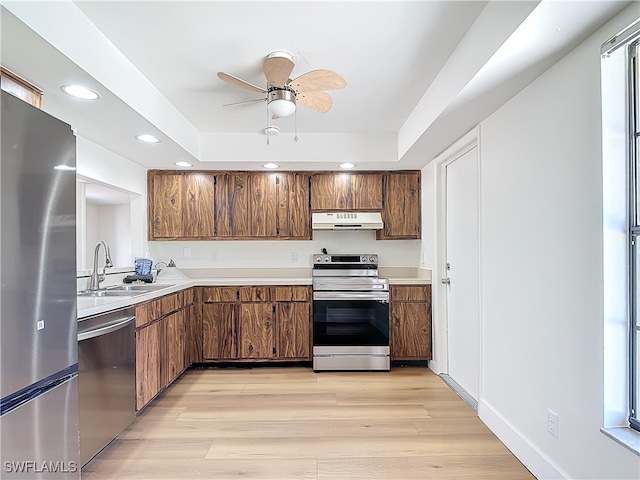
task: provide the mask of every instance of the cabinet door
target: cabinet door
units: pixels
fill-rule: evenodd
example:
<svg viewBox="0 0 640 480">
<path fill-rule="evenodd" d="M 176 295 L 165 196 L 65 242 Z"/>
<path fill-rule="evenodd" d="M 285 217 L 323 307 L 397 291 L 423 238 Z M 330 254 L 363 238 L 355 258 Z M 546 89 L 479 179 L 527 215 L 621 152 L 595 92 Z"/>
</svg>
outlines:
<svg viewBox="0 0 640 480">
<path fill-rule="evenodd" d="M 239 287 L 212 287 L 208 288 L 204 287 L 201 292 L 202 296 L 201 302 L 222 302 L 231 303 L 236 301 L 240 299 L 239 292 Z"/>
<path fill-rule="evenodd" d="M 352 208 L 355 210 L 382 210 L 382 174 L 351 174 L 351 184 Z"/>
<path fill-rule="evenodd" d="M 431 303 L 431 285 L 391 285 L 390 292 L 391 301 L 399 301 L 424 302 Z"/>
<path fill-rule="evenodd" d="M 149 240 L 165 238 L 181 238 L 183 225 L 182 221 L 183 209 L 182 200 L 183 196 L 182 187 L 182 175 L 169 173 L 157 172 L 149 172 L 149 217 L 150 221 L 149 230 Z"/>
<path fill-rule="evenodd" d="M 413 360 L 426 359 L 431 359 L 431 314 L 430 305 L 424 302 L 391 302 L 391 359 L 409 359 Z"/>
<path fill-rule="evenodd" d="M 252 173 L 249 177 L 249 187 L 250 196 L 249 209 L 250 213 L 249 224 L 250 235 L 253 237 L 277 237 L 277 184 L 278 176 L 274 173 Z"/>
<path fill-rule="evenodd" d="M 243 302 L 271 302 L 271 287 L 267 286 L 261 286 L 259 287 L 240 287 L 240 300 Z"/>
<path fill-rule="evenodd" d="M 236 305 L 227 303 L 205 303 L 203 306 L 202 329 L 203 345 L 203 359 L 233 359 L 237 358 L 236 327 Z"/>
<path fill-rule="evenodd" d="M 310 323 L 311 319 L 310 312 L 311 310 L 310 303 L 304 302 L 292 302 L 290 303 L 278 303 L 276 306 L 276 316 L 278 324 L 278 358 L 283 358 L 310 359 L 311 348 Z"/>
<path fill-rule="evenodd" d="M 235 173 L 217 174 L 216 177 L 214 200 L 215 206 L 215 221 L 214 230 L 217 237 L 250 237 L 249 211 L 248 173 Z"/>
<path fill-rule="evenodd" d="M 161 389 L 160 382 L 160 338 L 159 321 L 153 324 L 141 329 L 136 332 L 136 407 L 138 411 L 149 402 Z"/>
<path fill-rule="evenodd" d="M 384 185 L 384 204 L 382 212 L 384 227 L 378 234 L 378 239 L 419 239 L 421 219 L 420 214 L 420 173 L 415 171 L 410 173 L 395 173 L 385 174 Z"/>
<path fill-rule="evenodd" d="M 273 307 L 272 303 L 244 303 L 240 305 L 239 326 L 239 358 L 246 359 L 268 359 L 275 357 L 275 340 L 273 316 L 274 316 Z"/>
<path fill-rule="evenodd" d="M 351 174 L 332 173 L 314 174 L 311 179 L 311 210 L 339 210 L 352 209 Z"/>
<path fill-rule="evenodd" d="M 291 173 L 287 174 L 278 174 L 277 195 L 278 193 L 277 205 L 278 234 L 280 238 L 289 238 L 310 239 L 309 196 L 309 175 L 301 173 Z"/>
<path fill-rule="evenodd" d="M 179 311 L 167 317 L 164 321 L 166 325 L 166 362 L 168 375 L 167 376 L 167 384 L 171 383 L 184 369 L 184 311 Z"/>
<path fill-rule="evenodd" d="M 212 238 L 214 235 L 214 176 L 211 174 L 184 174 L 183 179 L 184 184 L 183 188 L 185 195 L 184 203 L 183 226 L 183 238 Z"/>
</svg>

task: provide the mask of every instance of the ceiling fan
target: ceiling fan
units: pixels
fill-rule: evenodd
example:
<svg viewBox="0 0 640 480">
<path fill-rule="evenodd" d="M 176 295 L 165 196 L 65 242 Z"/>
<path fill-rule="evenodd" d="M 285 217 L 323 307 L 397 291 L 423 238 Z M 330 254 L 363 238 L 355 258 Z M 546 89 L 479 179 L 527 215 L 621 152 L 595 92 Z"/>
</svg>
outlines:
<svg viewBox="0 0 640 480">
<path fill-rule="evenodd" d="M 266 101 L 268 110 L 274 119 L 291 115 L 296 111 L 296 106 L 300 104 L 322 113 L 328 112 L 332 106 L 332 98 L 324 90 L 340 89 L 346 87 L 346 81 L 339 75 L 332 71 L 324 69 L 314 70 L 301 75 L 293 79 L 288 78 L 294 67 L 293 56 L 287 52 L 277 51 L 269 54 L 263 62 L 263 69 L 267 83 L 267 88 L 261 88 L 232 75 L 222 72 L 216 73 L 220 79 L 230 84 L 265 95 L 263 98 L 230 104 L 224 106 L 262 101 Z"/>
</svg>

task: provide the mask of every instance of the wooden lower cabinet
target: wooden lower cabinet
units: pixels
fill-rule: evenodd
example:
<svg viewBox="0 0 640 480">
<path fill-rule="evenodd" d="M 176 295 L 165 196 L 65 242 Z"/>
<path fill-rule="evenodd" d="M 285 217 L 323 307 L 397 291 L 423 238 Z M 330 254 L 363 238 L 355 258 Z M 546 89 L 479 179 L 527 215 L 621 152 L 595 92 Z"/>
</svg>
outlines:
<svg viewBox="0 0 640 480">
<path fill-rule="evenodd" d="M 160 324 L 157 322 L 136 331 L 136 409 L 139 410 L 151 400 L 161 390 L 160 383 Z"/>
<path fill-rule="evenodd" d="M 390 312 L 391 354 L 391 360 L 430 360 L 432 356 L 431 317 L 431 285 L 391 285 L 390 290 L 391 295 Z"/>
<path fill-rule="evenodd" d="M 276 355 L 274 325 L 274 313 L 275 309 L 272 303 L 243 303 L 239 305 L 240 312 L 239 319 L 238 345 L 239 347 L 238 358 L 243 359 L 273 359 Z"/>
<path fill-rule="evenodd" d="M 180 292 L 162 297 L 136 306 L 136 409 L 139 411 L 161 391 L 175 380 L 192 362 L 188 343 L 191 330 L 190 324 L 191 320 L 190 314 L 193 310 L 193 303 L 185 306 L 184 301 L 193 302 L 192 292 Z"/>
<path fill-rule="evenodd" d="M 203 360 L 224 360 L 237 359 L 238 352 L 237 347 L 237 306 L 233 303 L 210 303 L 208 302 L 203 304 L 202 311 Z"/>
<path fill-rule="evenodd" d="M 310 287 L 218 287 L 202 289 L 202 356 L 204 361 L 247 360 L 309 360 L 311 349 L 311 318 Z"/>
<path fill-rule="evenodd" d="M 278 357 L 284 359 L 302 359 L 307 360 L 311 358 L 311 304 L 308 302 L 291 302 L 289 303 L 280 303 L 276 304 L 276 318 L 279 332 L 278 337 Z"/>
</svg>

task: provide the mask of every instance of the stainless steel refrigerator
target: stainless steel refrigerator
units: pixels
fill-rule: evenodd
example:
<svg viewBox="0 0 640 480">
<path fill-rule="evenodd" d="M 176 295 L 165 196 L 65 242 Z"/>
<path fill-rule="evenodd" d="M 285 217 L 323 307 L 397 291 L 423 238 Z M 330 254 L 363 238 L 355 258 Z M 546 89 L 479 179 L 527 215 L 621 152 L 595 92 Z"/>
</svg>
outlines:
<svg viewBox="0 0 640 480">
<path fill-rule="evenodd" d="M 1 133 L 0 182 L 0 285 L 0 396 L 1 463 L 0 479 L 80 479 L 79 455 L 76 294 L 75 186 L 76 142 L 70 126 L 4 91 L 1 95 L 0 129 Z"/>
</svg>

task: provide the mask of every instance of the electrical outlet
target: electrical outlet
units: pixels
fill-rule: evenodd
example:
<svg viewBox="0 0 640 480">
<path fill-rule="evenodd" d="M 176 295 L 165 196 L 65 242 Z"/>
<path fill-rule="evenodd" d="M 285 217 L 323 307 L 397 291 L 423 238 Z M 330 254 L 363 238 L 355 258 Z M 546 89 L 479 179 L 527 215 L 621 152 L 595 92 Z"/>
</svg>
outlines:
<svg viewBox="0 0 640 480">
<path fill-rule="evenodd" d="M 291 252 L 291 263 L 297 263 L 298 261 L 298 253 L 296 252 Z"/>
<path fill-rule="evenodd" d="M 45 328 L 45 324 L 44 320 L 39 320 L 41 321 L 37 321 L 37 330 L 43 330 Z"/>
<path fill-rule="evenodd" d="M 213 251 L 215 252 L 211 252 L 211 262 L 213 263 L 217 263 L 218 259 L 217 254 L 217 252 Z"/>
<path fill-rule="evenodd" d="M 558 414 L 550 410 L 548 410 L 548 432 L 557 438 L 558 436 Z"/>
<path fill-rule="evenodd" d="M 191 258 L 192 253 L 190 247 L 184 247 L 183 250 L 183 257 L 184 259 L 188 259 Z"/>
</svg>

